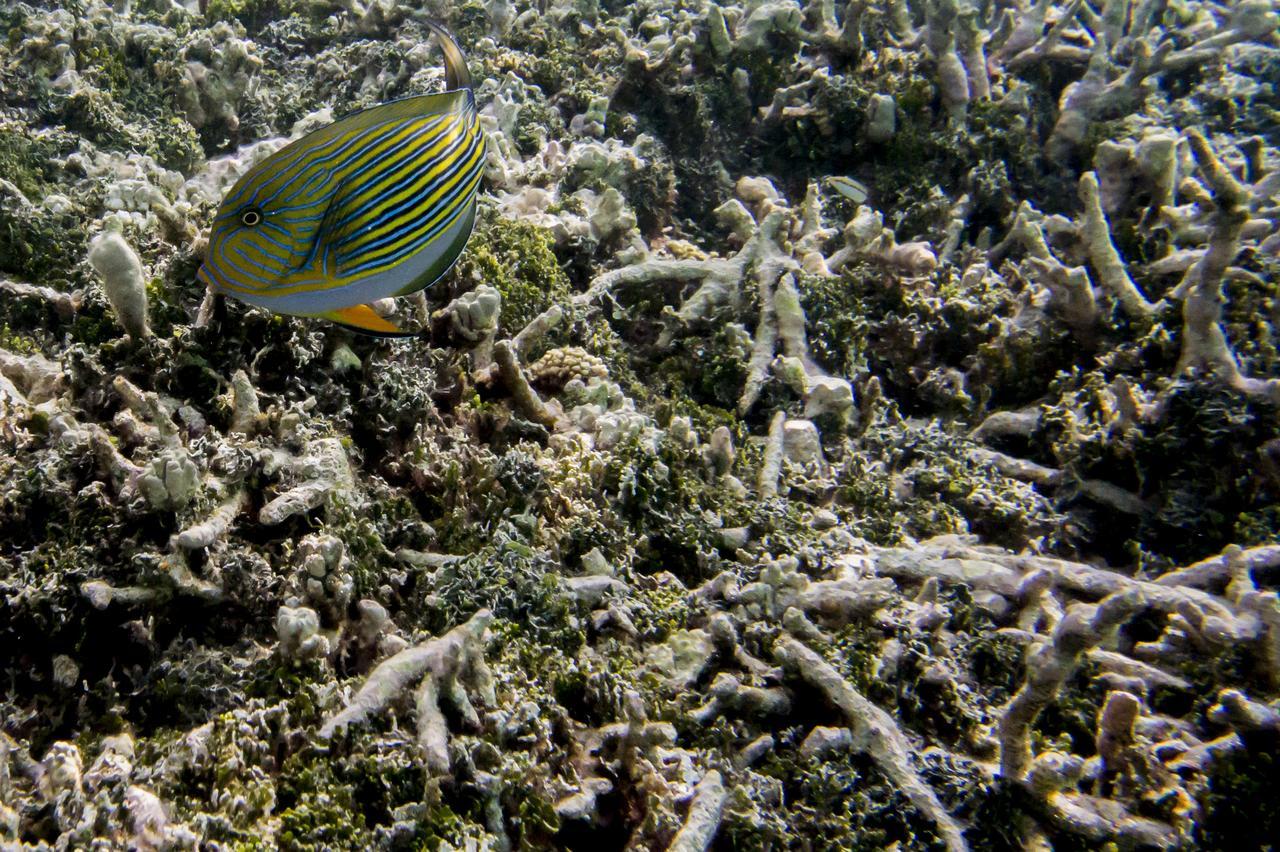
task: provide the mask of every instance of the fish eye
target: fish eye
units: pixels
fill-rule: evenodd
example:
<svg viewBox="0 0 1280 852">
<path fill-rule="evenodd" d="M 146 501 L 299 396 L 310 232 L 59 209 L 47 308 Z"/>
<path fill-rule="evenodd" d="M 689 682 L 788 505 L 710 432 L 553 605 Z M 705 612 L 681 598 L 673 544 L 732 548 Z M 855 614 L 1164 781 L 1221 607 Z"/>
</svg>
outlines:
<svg viewBox="0 0 1280 852">
<path fill-rule="evenodd" d="M 252 227 L 258 225 L 262 220 L 262 216 L 261 211 L 254 207 L 250 207 L 242 211 L 240 215 L 240 220 L 242 224 L 248 227 Z"/>
</svg>

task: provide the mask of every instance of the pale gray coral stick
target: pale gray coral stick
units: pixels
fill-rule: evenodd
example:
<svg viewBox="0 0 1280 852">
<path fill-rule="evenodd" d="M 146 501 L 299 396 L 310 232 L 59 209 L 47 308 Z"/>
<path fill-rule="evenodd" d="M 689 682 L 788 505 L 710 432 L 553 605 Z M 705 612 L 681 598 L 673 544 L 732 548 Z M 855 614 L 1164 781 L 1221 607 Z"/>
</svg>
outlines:
<svg viewBox="0 0 1280 852">
<path fill-rule="evenodd" d="M 231 379 L 232 397 L 232 416 L 229 431 L 234 434 L 250 434 L 256 429 L 260 413 L 257 394 L 245 370 L 236 370 Z"/>
<path fill-rule="evenodd" d="M 1020 51 L 1007 62 L 1007 70 L 1017 71 L 1035 64 L 1049 56 L 1055 46 L 1059 43 L 1069 27 L 1074 23 L 1082 8 L 1085 7 L 1084 0 L 1073 0 L 1072 4 L 1061 15 L 1055 23 L 1035 43 Z"/>
<path fill-rule="evenodd" d="M 308 442 L 299 458 L 288 458 L 285 462 L 302 482 L 278 495 L 259 510 L 259 522 L 268 525 L 278 524 L 290 517 L 308 512 L 322 505 L 332 496 L 350 495 L 354 489 L 354 477 L 343 445 L 339 438 L 325 438 Z"/>
<path fill-rule="evenodd" d="M 1024 8 L 1025 0 L 1021 1 L 1015 17 L 1016 24 L 1005 40 L 999 45 L 992 57 L 995 66 L 1001 66 L 1006 61 L 1032 46 L 1041 36 L 1049 9 L 1053 6 L 1055 0 L 1033 0 L 1029 8 Z"/>
<path fill-rule="evenodd" d="M 59 365 L 39 354 L 19 354 L 0 347 L 0 376 L 14 383 L 21 392 L 27 402 L 37 405 L 57 397 L 62 391 L 66 376 Z"/>
<path fill-rule="evenodd" d="M 978 22 L 979 11 L 967 3 L 959 12 L 956 36 L 958 49 L 967 75 L 970 95 L 974 101 L 988 100 L 991 95 L 990 74 L 985 49 L 986 34 Z"/>
<path fill-rule="evenodd" d="M 806 331 L 806 319 L 800 295 L 796 288 L 793 274 L 785 274 L 779 281 L 773 293 L 773 311 L 776 324 L 778 338 L 782 345 L 783 351 L 788 357 L 799 359 L 804 366 L 806 375 L 814 375 L 822 372 L 812 360 L 809 353 Z"/>
<path fill-rule="evenodd" d="M 175 536 L 175 542 L 183 548 L 196 549 L 210 546 L 223 538 L 238 515 L 248 504 L 248 494 L 242 489 L 238 489 L 220 504 L 203 520 L 183 530 Z"/>
<path fill-rule="evenodd" d="M 534 344 L 542 339 L 563 320 L 564 311 L 560 305 L 553 305 L 527 323 L 525 327 L 519 331 L 511 341 L 511 345 L 519 357 L 526 357 Z"/>
<path fill-rule="evenodd" d="M 943 104 L 952 123 L 958 124 L 964 121 L 971 96 L 968 72 L 957 51 L 955 29 L 957 9 L 955 0 L 932 0 L 926 7 L 926 44 L 935 61 L 937 83 Z"/>
<path fill-rule="evenodd" d="M 675 260 L 653 259 L 606 272 L 593 279 L 587 290 L 573 296 L 573 305 L 581 307 L 589 306 L 619 287 L 656 281 L 696 281 L 711 277 L 723 277 L 736 278 L 739 270 L 731 260 Z"/>
<path fill-rule="evenodd" d="M 54 308 L 61 319 L 69 319 L 78 312 L 83 302 L 83 295 L 79 290 L 68 293 L 50 288 L 4 278 L 0 278 L 0 292 L 19 298 L 34 298 L 45 302 Z"/>
<path fill-rule="evenodd" d="M 909 755 L 912 748 L 892 717 L 861 694 L 818 654 L 794 638 L 784 635 L 777 639 L 773 647 L 775 661 L 817 690 L 835 707 L 840 710 L 853 734 L 855 748 L 867 754 L 885 775 L 912 803 L 924 816 L 934 822 L 948 850 L 955 852 L 968 848 L 957 823 L 911 765 Z"/>
<path fill-rule="evenodd" d="M 1031 256 L 1047 263 L 1060 263 L 1052 254 L 1046 241 L 1041 223 L 1044 216 L 1028 202 L 1024 200 L 1020 205 L 1005 237 L 987 252 L 987 258 L 993 264 L 999 261 L 1015 246 L 1022 246 Z"/>
<path fill-rule="evenodd" d="M 1243 0 L 1237 4 L 1227 4 L 1228 9 L 1234 8 L 1231 18 L 1215 29 L 1213 34 L 1190 46 L 1168 54 L 1159 64 L 1159 72 L 1177 72 L 1196 65 L 1219 61 L 1226 47 L 1245 41 L 1259 41 L 1274 37 L 1280 22 L 1271 0 Z"/>
<path fill-rule="evenodd" d="M 1259 731 L 1280 732 L 1280 711 L 1274 706 L 1251 700 L 1237 689 L 1224 689 L 1219 694 L 1217 703 L 1206 712 L 1210 720 L 1222 724 L 1230 724 L 1238 730 L 1249 732 Z"/>
<path fill-rule="evenodd" d="M 1119 771 L 1124 750 L 1132 744 L 1134 737 L 1134 726 L 1140 714 L 1141 702 L 1137 695 L 1124 691 L 1116 690 L 1108 693 L 1098 719 L 1098 726 L 1095 740 L 1098 754 L 1102 762 L 1104 771 L 1111 772 Z"/>
<path fill-rule="evenodd" d="M 668 852 L 704 852 L 710 845 L 720 827 L 724 806 L 728 798 L 728 794 L 719 771 L 714 769 L 707 772 L 695 787 L 686 820 L 668 848 Z"/>
<path fill-rule="evenodd" d="M 1099 314 L 1095 295 L 1086 270 L 1082 267 L 1068 267 L 1054 259 L 1047 260 L 1033 256 L 1027 258 L 1026 264 L 1031 270 L 1033 279 L 1048 290 L 1052 298 L 1052 306 L 1078 337 L 1087 340 L 1095 335 Z"/>
<path fill-rule="evenodd" d="M 497 343 L 493 349 L 499 377 L 511 395 L 517 411 L 525 417 L 549 428 L 555 428 L 558 419 L 555 413 L 538 395 L 529 382 L 519 362 L 512 342 L 504 340 Z"/>
<path fill-rule="evenodd" d="M 784 451 L 786 414 L 778 410 L 772 418 L 757 481 L 757 491 L 761 498 L 770 498 L 776 496 Z"/>
<path fill-rule="evenodd" d="M 1151 606 L 1165 612 L 1174 612 L 1187 605 L 1225 619 L 1233 619 L 1232 607 L 1226 600 L 1197 589 L 1163 586 L 1090 565 L 1055 558 L 1014 554 L 991 548 L 969 546 L 954 539 L 929 540 L 914 549 L 885 548 L 874 551 L 875 572 L 884 576 L 921 581 L 936 575 L 943 582 L 960 583 L 1009 595 L 1013 594 L 1023 576 L 1037 570 L 1048 571 L 1056 588 L 1097 599 L 1129 590 L 1139 590 Z"/>
<path fill-rule="evenodd" d="M 720 672 L 708 689 L 709 699 L 705 704 L 691 711 L 690 716 L 697 724 L 708 725 L 721 716 L 733 714 L 754 718 L 769 716 L 784 717 L 791 713 L 792 705 L 790 695 L 784 690 L 777 688 L 762 688 L 743 685 L 739 679 L 725 672 Z"/>
<path fill-rule="evenodd" d="M 1153 582 L 1159 585 L 1204 588 L 1226 583 L 1231 577 L 1232 566 L 1231 561 L 1239 550 L 1238 557 L 1243 559 L 1248 571 L 1280 568 L 1280 545 L 1264 545 L 1243 549 L 1231 545 L 1222 553 L 1187 566 L 1170 571 L 1157 577 Z"/>
<path fill-rule="evenodd" d="M 96 424 L 89 424 L 83 427 L 72 427 L 79 433 L 86 436 L 100 466 L 109 474 L 118 492 L 122 492 L 127 487 L 132 487 L 144 469 L 132 463 L 119 452 L 106 430 Z"/>
<path fill-rule="evenodd" d="M 1061 470 L 1040 465 L 1034 462 L 984 448 L 974 447 L 966 450 L 966 455 L 979 465 L 989 465 L 1003 474 L 1012 478 L 1042 486 L 1050 487 L 1059 485 L 1064 478 Z"/>
<path fill-rule="evenodd" d="M 122 376 L 118 376 L 112 381 L 112 386 L 133 413 L 143 418 L 157 430 L 160 437 L 166 444 L 175 445 L 179 443 L 178 428 L 156 393 L 142 390 Z"/>
<path fill-rule="evenodd" d="M 9 378 L 0 373 L 0 401 L 9 405 L 28 405 L 28 399 Z"/>
<path fill-rule="evenodd" d="M 1061 686 L 1075 671 L 1085 651 L 1104 642 L 1107 633 L 1144 608 L 1147 604 L 1139 591 L 1129 590 L 1108 597 L 1096 605 L 1076 604 L 1068 609 L 1065 616 L 1055 629 L 1050 640 L 1032 652 L 1027 661 L 1027 674 L 1023 685 L 1006 707 L 998 722 L 1001 775 L 1018 782 L 1024 779 L 1032 761 L 1031 725 L 1039 715 L 1056 697 Z"/>
<path fill-rule="evenodd" d="M 325 721 L 317 735 L 326 740 L 351 725 L 362 723 L 372 715 L 380 712 L 405 693 L 414 682 L 424 679 L 416 694 L 418 741 L 423 748 L 428 765 L 435 773 L 446 773 L 449 768 L 447 723 L 439 707 L 441 697 L 449 699 L 464 717 L 477 718 L 465 691 L 466 686 L 478 693 L 483 704 L 490 706 L 496 703 L 493 677 L 484 658 L 484 634 L 493 616 L 489 610 L 479 610 L 468 621 L 445 634 L 401 651 L 378 665 L 345 708 Z"/>
<path fill-rule="evenodd" d="M 770 364 L 773 358 L 778 336 L 778 325 L 774 301 L 774 289 L 773 282 L 762 276 L 758 282 L 760 306 L 759 317 L 750 356 L 747 364 L 744 385 L 738 404 L 738 412 L 744 416 L 758 399 L 765 382 Z"/>
<path fill-rule="evenodd" d="M 1102 102 L 1102 95 L 1106 88 L 1111 65 L 1106 44 L 1099 41 L 1095 46 L 1084 75 L 1064 89 L 1059 101 L 1059 115 L 1054 127 L 1045 144 L 1045 150 L 1051 161 L 1060 164 L 1069 163 L 1079 146 L 1083 144 Z"/>
<path fill-rule="evenodd" d="M 1212 230 L 1207 251 L 1194 268 L 1183 306 L 1183 334 L 1179 370 L 1200 369 L 1215 373 L 1233 387 L 1246 393 L 1263 395 L 1280 402 L 1280 380 L 1250 379 L 1243 374 L 1227 340 L 1221 325 L 1224 300 L 1223 283 L 1228 268 L 1239 251 L 1241 230 L 1249 217 L 1249 194 L 1219 159 L 1201 130 L 1192 127 L 1186 134 L 1192 153 L 1212 193 Z"/>
<path fill-rule="evenodd" d="M 1112 242 L 1110 231 L 1100 200 L 1098 179 L 1095 172 L 1089 170 L 1080 177 L 1078 188 L 1080 198 L 1084 206 L 1084 217 L 1082 229 L 1090 262 L 1101 285 L 1115 297 L 1129 316 L 1134 318 L 1147 319 L 1154 313 L 1155 306 L 1147 300 L 1127 273 L 1126 265 Z"/>
</svg>

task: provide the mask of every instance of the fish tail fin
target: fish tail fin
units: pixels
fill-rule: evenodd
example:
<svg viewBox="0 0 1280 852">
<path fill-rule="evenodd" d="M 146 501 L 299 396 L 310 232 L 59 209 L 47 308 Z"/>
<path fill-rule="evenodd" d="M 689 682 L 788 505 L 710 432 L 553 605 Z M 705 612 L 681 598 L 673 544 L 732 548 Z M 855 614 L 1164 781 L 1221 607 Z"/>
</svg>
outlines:
<svg viewBox="0 0 1280 852">
<path fill-rule="evenodd" d="M 446 84 L 449 91 L 472 88 L 472 79 L 467 65 L 465 56 L 451 33 L 442 25 L 434 21 L 428 20 L 426 24 L 436 36 L 444 54 L 446 75 Z"/>
<path fill-rule="evenodd" d="M 324 318 L 364 334 L 375 336 L 398 338 L 417 337 L 421 333 L 404 331 L 400 327 L 379 315 L 367 305 L 362 304 L 326 312 L 318 315 Z"/>
</svg>

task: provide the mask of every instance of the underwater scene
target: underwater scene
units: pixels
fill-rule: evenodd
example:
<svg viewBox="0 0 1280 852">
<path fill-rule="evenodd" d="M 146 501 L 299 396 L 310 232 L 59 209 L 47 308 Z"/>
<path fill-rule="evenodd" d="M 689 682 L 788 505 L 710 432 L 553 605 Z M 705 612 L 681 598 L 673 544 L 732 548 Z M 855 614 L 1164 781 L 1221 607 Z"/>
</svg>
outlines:
<svg viewBox="0 0 1280 852">
<path fill-rule="evenodd" d="M 1280 0 L 0 0 L 0 850 L 805 850 L 1273 850 L 1280 839 Z"/>
</svg>

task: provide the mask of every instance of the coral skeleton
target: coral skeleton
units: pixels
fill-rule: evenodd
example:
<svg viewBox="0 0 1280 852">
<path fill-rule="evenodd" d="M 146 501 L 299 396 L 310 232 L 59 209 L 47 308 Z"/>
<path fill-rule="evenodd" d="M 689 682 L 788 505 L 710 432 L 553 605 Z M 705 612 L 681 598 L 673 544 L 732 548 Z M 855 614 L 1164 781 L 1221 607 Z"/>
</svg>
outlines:
<svg viewBox="0 0 1280 852">
<path fill-rule="evenodd" d="M 482 706 L 494 706 L 496 702 L 492 675 L 484 659 L 484 634 L 492 616 L 487 610 L 480 610 L 464 623 L 444 635 L 404 649 L 375 667 L 361 687 L 340 712 L 328 718 L 317 733 L 322 739 L 329 739 L 349 726 L 361 723 L 383 710 L 415 684 L 414 699 L 418 744 L 430 769 L 437 773 L 448 773 L 451 764 L 448 749 L 448 725 L 441 709 L 441 702 L 446 700 L 470 727 L 479 726 L 479 716 L 466 690 L 475 691 Z"/>
<path fill-rule="evenodd" d="M 1262 848 L 1280 834 L 1273 755 L 1280 730 L 1280 159 L 1276 130 L 1280 8 L 1274 0 L 1008 0 L 727 0 L 713 3 L 492 0 L 470 3 L 87 0 L 75 4 L 15 3 L 0 15 L 0 768 L 0 849 L 323 849 Z M 202 263 L 297 252 L 264 220 L 252 244 L 209 247 L 215 215 L 235 185 L 283 149 L 349 113 L 450 86 L 431 21 L 450 29 L 465 57 L 484 144 L 470 151 L 484 177 L 462 255 L 425 290 L 368 306 L 422 330 L 409 340 L 372 339 L 319 317 L 278 316 L 205 288 Z M 334 154 L 300 145 L 289 190 L 293 204 L 323 182 Z M 396 130 L 366 128 L 344 141 L 371 163 L 395 156 Z M 448 174 L 422 174 L 397 192 L 447 192 Z"/>
</svg>

